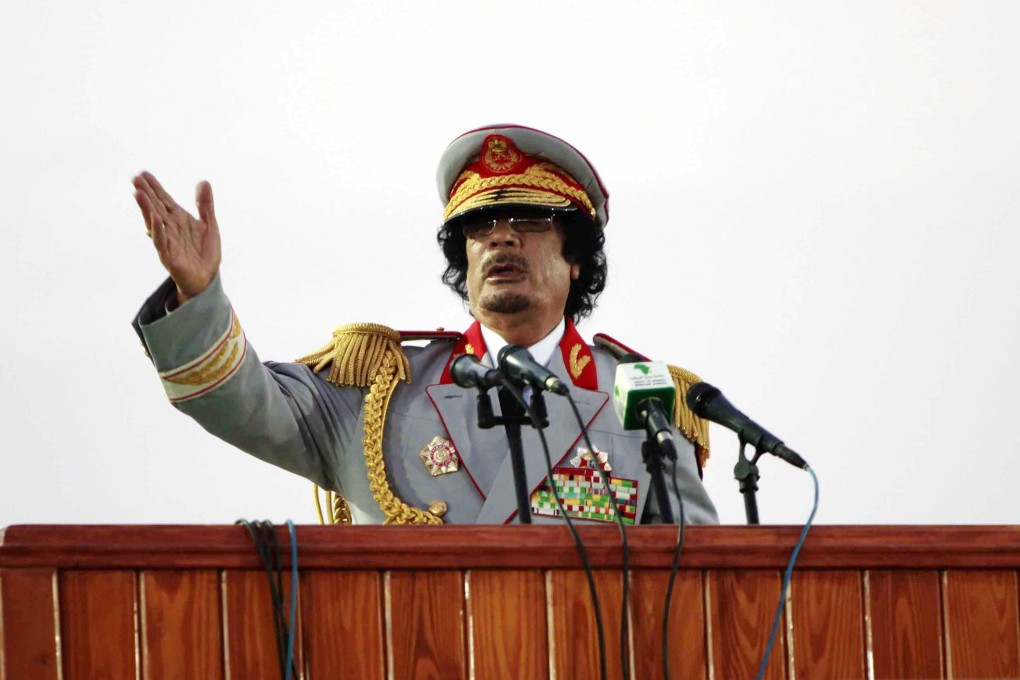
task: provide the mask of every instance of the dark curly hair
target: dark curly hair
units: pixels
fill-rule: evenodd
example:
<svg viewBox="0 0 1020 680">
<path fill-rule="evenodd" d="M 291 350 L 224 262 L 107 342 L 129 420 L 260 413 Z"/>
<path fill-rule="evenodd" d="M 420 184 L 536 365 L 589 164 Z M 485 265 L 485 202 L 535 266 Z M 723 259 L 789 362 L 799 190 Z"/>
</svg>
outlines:
<svg viewBox="0 0 1020 680">
<path fill-rule="evenodd" d="M 564 233 L 563 257 L 569 262 L 578 264 L 580 268 L 579 278 L 571 283 L 564 311 L 575 323 L 589 316 L 596 306 L 597 299 L 605 288 L 608 268 L 604 249 L 605 237 L 602 229 L 578 212 L 557 216 Z M 437 240 L 447 260 L 447 265 L 441 279 L 466 302 L 468 298 L 466 283 L 467 275 L 466 240 L 459 221 L 454 220 L 442 226 L 437 235 Z"/>
</svg>

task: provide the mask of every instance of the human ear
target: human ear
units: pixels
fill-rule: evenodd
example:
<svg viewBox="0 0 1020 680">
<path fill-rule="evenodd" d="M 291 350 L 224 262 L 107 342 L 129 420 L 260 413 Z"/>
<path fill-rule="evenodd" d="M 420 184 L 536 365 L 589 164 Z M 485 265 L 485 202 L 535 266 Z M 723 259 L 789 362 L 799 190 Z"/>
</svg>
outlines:
<svg viewBox="0 0 1020 680">
<path fill-rule="evenodd" d="M 570 274 L 571 280 L 575 281 L 579 279 L 580 271 L 580 265 L 576 263 L 571 263 L 570 268 Z"/>
</svg>

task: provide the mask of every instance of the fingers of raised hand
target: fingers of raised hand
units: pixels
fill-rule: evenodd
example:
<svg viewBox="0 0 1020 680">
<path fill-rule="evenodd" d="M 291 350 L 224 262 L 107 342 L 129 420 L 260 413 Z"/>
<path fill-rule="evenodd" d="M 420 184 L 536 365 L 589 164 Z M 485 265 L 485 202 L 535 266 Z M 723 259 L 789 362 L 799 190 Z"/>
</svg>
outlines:
<svg viewBox="0 0 1020 680">
<path fill-rule="evenodd" d="M 206 181 L 201 181 L 196 188 L 196 205 L 200 219 L 208 224 L 216 224 L 213 195 L 210 183 Z"/>
<path fill-rule="evenodd" d="M 179 207 L 172 197 L 162 186 L 152 174 L 146 171 L 142 171 L 140 177 L 151 189 L 155 197 L 162 202 L 168 211 L 172 211 L 175 208 Z"/>
<path fill-rule="evenodd" d="M 136 190 L 134 196 L 142 214 L 147 235 L 151 237 L 152 235 L 152 214 L 153 210 L 151 205 L 144 193 L 139 190 Z"/>
<path fill-rule="evenodd" d="M 134 178 L 133 182 L 140 196 L 139 200 L 145 200 L 150 208 L 150 222 L 159 217 L 164 227 L 173 234 L 192 234 L 203 228 L 191 214 L 176 203 L 173 199 L 162 187 L 151 173 L 143 172 Z M 211 207 L 211 187 L 208 191 L 209 202 Z"/>
<path fill-rule="evenodd" d="M 136 190 L 135 197 L 145 220 L 147 234 L 153 238 L 158 250 L 162 251 L 166 246 L 167 241 L 166 234 L 166 228 L 168 224 L 175 230 L 180 228 L 176 223 L 172 215 L 167 212 L 164 205 L 159 201 L 153 201 L 152 194 L 140 188 Z"/>
<path fill-rule="evenodd" d="M 152 212 L 152 227 L 151 234 L 154 244 L 162 262 L 166 265 L 168 257 L 168 239 L 165 224 L 158 214 Z"/>
<path fill-rule="evenodd" d="M 157 195 L 154 189 L 142 174 L 133 178 L 133 184 L 138 192 L 146 199 L 149 208 L 151 212 L 156 213 L 165 218 L 168 214 L 167 206 L 163 202 Z"/>
</svg>

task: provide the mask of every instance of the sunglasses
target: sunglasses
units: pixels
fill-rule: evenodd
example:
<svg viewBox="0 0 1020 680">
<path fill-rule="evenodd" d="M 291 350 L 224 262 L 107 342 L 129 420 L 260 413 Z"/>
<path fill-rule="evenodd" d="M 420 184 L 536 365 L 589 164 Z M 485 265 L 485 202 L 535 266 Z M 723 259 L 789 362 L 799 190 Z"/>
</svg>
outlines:
<svg viewBox="0 0 1020 680">
<path fill-rule="evenodd" d="M 476 240 L 492 234 L 499 222 L 506 222 L 512 230 L 518 233 L 539 233 L 549 231 L 554 223 L 554 216 L 549 215 L 542 217 L 504 217 L 481 220 L 473 220 L 466 222 L 462 225 L 462 230 L 466 238 Z"/>
</svg>

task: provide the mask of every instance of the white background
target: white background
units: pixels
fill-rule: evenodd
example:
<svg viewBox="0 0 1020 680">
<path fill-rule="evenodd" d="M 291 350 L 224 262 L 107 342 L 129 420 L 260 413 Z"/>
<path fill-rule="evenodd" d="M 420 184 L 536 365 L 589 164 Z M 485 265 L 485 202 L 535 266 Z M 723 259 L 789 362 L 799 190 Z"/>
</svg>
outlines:
<svg viewBox="0 0 1020 680">
<path fill-rule="evenodd" d="M 674 3 L 601 1 L 485 3 L 307 2 L 7 2 L 0 14 L 0 279 L 3 295 L 0 526 L 21 523 L 229 523 L 240 517 L 315 522 L 309 483 L 221 444 L 171 408 L 128 322 L 163 275 L 131 195 L 131 174 L 149 168 L 187 206 L 199 179 L 212 181 L 224 242 L 223 279 L 247 332 L 262 357 L 285 360 L 318 348 L 341 322 L 374 321 L 400 328 L 465 328 L 471 319 L 438 278 L 444 263 L 434 238 L 441 211 L 433 174 L 445 144 L 467 129 L 499 121 L 531 125 L 566 138 L 594 161 L 612 195 L 608 232 L 609 286 L 582 335 L 606 332 L 647 354 L 694 370 L 810 460 L 821 481 L 820 523 L 1018 523 L 1016 386 L 1020 379 L 1017 252 L 1020 94 L 1020 4 L 1012 2 Z M 764 523 L 802 523 L 810 510 L 810 477 L 770 458 L 763 461 L 759 504 Z M 725 524 L 744 521 L 733 471 L 737 439 L 713 425 L 713 453 L 705 478 Z"/>
</svg>

